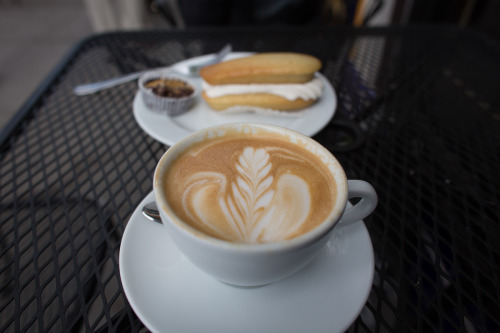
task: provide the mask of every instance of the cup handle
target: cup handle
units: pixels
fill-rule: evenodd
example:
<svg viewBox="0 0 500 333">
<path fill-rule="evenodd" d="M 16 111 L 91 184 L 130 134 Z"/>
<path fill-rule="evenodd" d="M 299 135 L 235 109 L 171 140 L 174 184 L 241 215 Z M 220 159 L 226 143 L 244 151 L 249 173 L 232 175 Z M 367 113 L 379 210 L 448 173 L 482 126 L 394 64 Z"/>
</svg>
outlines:
<svg viewBox="0 0 500 333">
<path fill-rule="evenodd" d="M 361 198 L 361 200 L 353 206 L 346 208 L 340 220 L 340 224 L 343 226 L 346 226 L 363 219 L 373 212 L 378 202 L 378 197 L 372 185 L 367 182 L 360 180 L 348 180 L 348 199 L 355 198 Z"/>
</svg>

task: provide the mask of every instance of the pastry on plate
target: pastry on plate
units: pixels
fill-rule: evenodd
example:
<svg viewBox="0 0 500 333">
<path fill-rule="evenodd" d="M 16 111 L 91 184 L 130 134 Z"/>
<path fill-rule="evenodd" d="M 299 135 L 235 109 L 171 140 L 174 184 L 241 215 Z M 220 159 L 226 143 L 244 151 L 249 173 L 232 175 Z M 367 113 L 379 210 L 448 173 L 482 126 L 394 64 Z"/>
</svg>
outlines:
<svg viewBox="0 0 500 333">
<path fill-rule="evenodd" d="M 197 92 L 194 84 L 185 79 L 158 71 L 152 71 L 144 74 L 139 78 L 138 83 L 142 98 L 147 107 L 152 111 L 170 116 L 178 115 L 190 109 L 195 103 Z"/>
<path fill-rule="evenodd" d="M 321 67 L 321 61 L 314 56 L 298 53 L 282 52 L 280 53 L 262 53 L 230 60 L 203 68 L 200 72 L 203 82 L 203 98 L 213 110 L 223 111 L 242 107 L 288 111 L 303 109 L 313 104 L 321 97 L 323 89 L 322 81 L 315 74 Z"/>
</svg>

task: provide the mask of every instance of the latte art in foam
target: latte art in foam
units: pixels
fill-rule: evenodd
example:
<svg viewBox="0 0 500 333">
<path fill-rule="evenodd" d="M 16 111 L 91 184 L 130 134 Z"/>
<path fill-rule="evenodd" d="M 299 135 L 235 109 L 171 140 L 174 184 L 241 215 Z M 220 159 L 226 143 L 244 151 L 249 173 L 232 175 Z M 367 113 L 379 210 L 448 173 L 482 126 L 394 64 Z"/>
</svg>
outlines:
<svg viewBox="0 0 500 333">
<path fill-rule="evenodd" d="M 239 157 L 238 162 L 235 166 L 236 180 L 229 185 L 229 190 L 226 194 L 227 181 L 225 175 L 218 173 L 198 173 L 188 180 L 186 191 L 183 196 L 183 208 L 191 218 L 202 223 L 220 238 L 229 238 L 237 241 L 254 243 L 260 240 L 264 242 L 287 239 L 291 235 L 304 223 L 309 213 L 311 199 L 307 184 L 298 175 L 284 174 L 278 178 L 275 191 L 272 186 L 274 178 L 270 172 L 272 165 L 269 160 L 269 155 L 265 148 L 255 149 L 251 147 L 246 147 Z M 221 230 L 215 225 L 210 222 L 211 212 L 219 208 L 229 229 Z M 212 196 L 211 187 L 216 187 L 217 196 Z"/>
<path fill-rule="evenodd" d="M 328 172 L 321 169 L 320 165 L 313 155 L 305 150 L 294 151 L 278 141 L 274 144 L 265 140 L 250 140 L 246 139 L 212 143 L 181 156 L 173 165 L 167 179 L 168 188 L 167 193 L 168 199 L 177 215 L 197 229 L 217 238 L 244 243 L 263 243 L 289 239 L 297 236 L 318 225 L 328 213 L 335 195 L 333 191 L 333 178 L 328 178 Z M 317 195 L 323 195 L 327 199 L 318 200 Z"/>
</svg>

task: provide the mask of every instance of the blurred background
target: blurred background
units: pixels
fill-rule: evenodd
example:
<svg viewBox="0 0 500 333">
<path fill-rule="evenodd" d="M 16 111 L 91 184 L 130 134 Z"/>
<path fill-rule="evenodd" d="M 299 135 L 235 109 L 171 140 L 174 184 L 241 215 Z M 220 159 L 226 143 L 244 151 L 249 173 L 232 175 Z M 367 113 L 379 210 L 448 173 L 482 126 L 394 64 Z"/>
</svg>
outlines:
<svg viewBox="0 0 500 333">
<path fill-rule="evenodd" d="M 121 30 L 156 29 L 181 29 L 204 26 L 259 25 L 317 25 L 362 27 L 419 24 L 425 23 L 446 24 L 475 29 L 500 42 L 500 0 L 243 0 L 35 0 L 0 0 L 0 130 L 7 123 L 73 45 L 90 34 Z"/>
</svg>

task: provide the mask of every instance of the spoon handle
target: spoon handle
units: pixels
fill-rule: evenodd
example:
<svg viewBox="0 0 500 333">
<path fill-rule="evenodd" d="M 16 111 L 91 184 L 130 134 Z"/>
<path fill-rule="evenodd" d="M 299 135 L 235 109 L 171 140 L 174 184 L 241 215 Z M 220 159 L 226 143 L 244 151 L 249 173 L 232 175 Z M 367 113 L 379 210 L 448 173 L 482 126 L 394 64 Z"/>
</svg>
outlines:
<svg viewBox="0 0 500 333">
<path fill-rule="evenodd" d="M 90 94 L 121 84 L 134 80 L 140 77 L 140 76 L 147 71 L 140 71 L 121 76 L 102 81 L 87 84 L 83 84 L 75 87 L 73 91 L 75 95 L 81 96 Z"/>
<path fill-rule="evenodd" d="M 161 218 L 155 201 L 150 202 L 145 205 L 144 204 L 142 211 L 144 216 L 153 221 L 162 224 Z"/>
<path fill-rule="evenodd" d="M 73 91 L 74 94 L 80 96 L 91 94 L 121 84 L 137 79 L 144 73 L 147 71 L 151 71 L 151 69 L 141 71 L 132 73 L 117 77 L 102 81 L 91 83 L 79 85 L 74 88 Z M 232 47 L 231 44 L 227 44 L 210 60 L 197 65 L 189 66 L 188 70 L 188 74 L 193 75 L 198 75 L 199 71 L 202 67 L 222 61 L 224 57 L 232 51 Z M 173 66 L 163 67 L 160 69 L 163 71 L 171 70 Z"/>
</svg>

